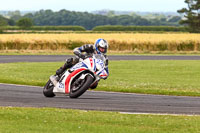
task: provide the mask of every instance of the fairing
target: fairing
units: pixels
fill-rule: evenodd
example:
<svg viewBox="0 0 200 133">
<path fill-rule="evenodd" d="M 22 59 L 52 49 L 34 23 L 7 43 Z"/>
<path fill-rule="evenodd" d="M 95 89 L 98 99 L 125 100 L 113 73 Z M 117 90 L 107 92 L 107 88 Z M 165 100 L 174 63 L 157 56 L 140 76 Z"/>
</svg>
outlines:
<svg viewBox="0 0 200 133">
<path fill-rule="evenodd" d="M 93 82 L 96 82 L 100 80 L 102 78 L 106 78 L 108 75 L 106 71 L 105 70 L 105 58 L 103 56 L 97 55 L 93 55 L 93 57 L 89 58 L 86 59 L 81 61 L 64 73 L 62 77 L 61 78 L 61 82 L 60 80 L 56 86 L 56 87 L 58 90 L 62 90 L 63 93 L 68 94 L 70 93 L 71 83 L 76 76 L 85 71 L 90 71 L 88 72 L 93 73 L 95 81 Z"/>
</svg>

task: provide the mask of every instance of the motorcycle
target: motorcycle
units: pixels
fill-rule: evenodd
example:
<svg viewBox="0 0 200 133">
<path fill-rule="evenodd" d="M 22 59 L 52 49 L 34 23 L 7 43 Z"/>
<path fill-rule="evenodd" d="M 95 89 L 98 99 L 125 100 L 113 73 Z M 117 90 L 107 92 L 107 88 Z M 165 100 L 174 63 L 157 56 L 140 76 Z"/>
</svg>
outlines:
<svg viewBox="0 0 200 133">
<path fill-rule="evenodd" d="M 79 63 L 78 63 L 69 69 L 62 73 L 61 77 L 58 82 L 54 83 L 51 78 L 51 76 L 49 80 L 44 87 L 43 92 L 44 96 L 49 97 L 53 97 L 60 93 L 63 94 L 67 95 L 71 98 L 78 98 L 90 88 L 92 88 L 96 84 L 102 79 L 106 79 L 108 75 L 108 74 L 105 69 L 105 64 L 106 60 L 104 56 L 105 55 L 93 54 L 92 56 L 88 57 L 85 59 L 80 59 Z"/>
</svg>

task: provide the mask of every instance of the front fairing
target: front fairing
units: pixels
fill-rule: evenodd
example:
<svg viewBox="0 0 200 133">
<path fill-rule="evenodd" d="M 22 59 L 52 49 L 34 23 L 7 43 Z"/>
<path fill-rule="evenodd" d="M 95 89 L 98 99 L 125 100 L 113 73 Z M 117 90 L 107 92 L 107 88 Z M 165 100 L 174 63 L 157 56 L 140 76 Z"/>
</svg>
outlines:
<svg viewBox="0 0 200 133">
<path fill-rule="evenodd" d="M 104 79 L 107 78 L 108 74 L 105 69 L 105 67 L 106 59 L 104 55 L 100 54 L 97 54 L 92 57 L 96 59 L 96 69 L 97 67 L 95 74 L 96 72 L 96 74 L 100 79 Z"/>
<path fill-rule="evenodd" d="M 89 70 L 94 73 L 98 71 L 100 71 L 104 70 L 105 66 L 106 59 L 105 59 L 104 55 L 94 54 L 92 57 L 88 58 L 87 58 L 84 60 L 80 59 L 81 61 L 71 68 L 70 69 L 71 73 L 72 72 L 77 69 L 82 68 L 88 69 Z"/>
</svg>

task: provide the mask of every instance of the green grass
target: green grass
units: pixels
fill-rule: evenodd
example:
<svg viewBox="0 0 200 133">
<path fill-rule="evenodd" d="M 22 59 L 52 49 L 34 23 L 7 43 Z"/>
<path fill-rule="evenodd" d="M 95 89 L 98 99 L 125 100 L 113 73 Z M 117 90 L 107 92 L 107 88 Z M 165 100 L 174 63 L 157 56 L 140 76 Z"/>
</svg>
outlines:
<svg viewBox="0 0 200 133">
<path fill-rule="evenodd" d="M 34 108 L 20 108 L 0 107 L 0 133 L 41 133 L 45 132 L 52 133 L 74 133 L 78 132 L 89 133 L 135 133 L 160 133 L 164 132 L 171 133 L 187 133 L 185 132 L 195 133 L 200 132 L 200 116 L 184 116 L 156 115 L 138 115 L 122 114 L 115 112 L 107 112 L 91 111 L 69 110 L 64 109 L 42 108 L 38 109 Z"/>
<path fill-rule="evenodd" d="M 110 61 L 109 68 L 110 72 L 110 76 L 106 81 L 102 80 L 96 90 L 110 91 L 121 92 L 138 93 L 153 94 L 172 95 L 195 96 L 200 96 L 200 81 L 199 83 L 200 75 L 200 70 L 199 72 L 200 65 L 200 61 Z M 58 68 L 63 65 L 63 61 L 59 63 L 14 63 L 0 64 L 0 72 L 1 70 L 0 81 L 2 83 L 9 83 L 31 85 L 44 86 L 48 79 L 50 75 L 53 75 Z"/>
<path fill-rule="evenodd" d="M 111 75 L 109 80 L 100 85 L 101 90 L 106 90 L 124 92 L 132 92 L 137 93 L 154 94 L 175 95 L 196 96 L 200 96 L 200 81 L 199 83 L 200 75 L 200 70 L 199 72 L 200 65 L 200 61 L 116 61 L 111 63 L 110 68 L 109 66 Z"/>
</svg>

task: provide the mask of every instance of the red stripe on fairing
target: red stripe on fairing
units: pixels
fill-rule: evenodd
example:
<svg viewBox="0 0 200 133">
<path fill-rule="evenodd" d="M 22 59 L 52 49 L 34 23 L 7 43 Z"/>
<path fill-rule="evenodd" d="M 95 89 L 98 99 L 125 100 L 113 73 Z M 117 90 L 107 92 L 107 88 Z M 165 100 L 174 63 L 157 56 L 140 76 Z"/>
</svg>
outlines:
<svg viewBox="0 0 200 133">
<path fill-rule="evenodd" d="M 100 75 L 101 77 L 105 76 L 109 76 L 107 75 Z"/>
<path fill-rule="evenodd" d="M 87 70 L 83 68 L 82 68 L 80 69 L 79 69 L 71 73 L 67 78 L 65 82 L 65 93 L 68 94 L 69 94 L 69 85 L 71 78 L 82 71 Z"/>
<path fill-rule="evenodd" d="M 94 59 L 90 58 L 89 57 L 91 66 L 93 69 L 93 60 Z"/>
</svg>

